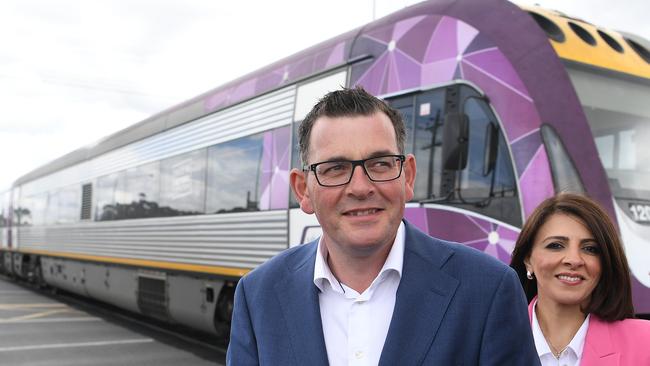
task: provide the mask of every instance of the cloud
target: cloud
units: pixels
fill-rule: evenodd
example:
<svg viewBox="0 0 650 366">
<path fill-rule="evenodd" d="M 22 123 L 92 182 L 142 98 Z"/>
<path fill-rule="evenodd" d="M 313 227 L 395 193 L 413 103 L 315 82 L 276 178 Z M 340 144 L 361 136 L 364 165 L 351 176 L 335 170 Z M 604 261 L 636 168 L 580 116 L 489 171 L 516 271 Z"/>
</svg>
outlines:
<svg viewBox="0 0 650 366">
<path fill-rule="evenodd" d="M 0 122 L 0 156 L 11 156 L 10 163 L 3 162 L 3 173 L 0 177 L 0 191 L 23 174 L 72 150 L 88 144 L 170 107 L 294 53 L 371 21 L 373 10 L 380 17 L 416 1 L 373 0 L 355 1 L 335 0 L 327 1 L 231 1 L 195 0 L 191 1 L 117 0 L 82 1 L 78 0 L 39 1 L 3 0 L 0 15 L 0 31 L 4 43 L 0 50 L 0 96 L 4 114 Z M 649 7 L 646 0 L 627 0 L 614 6 L 603 0 L 589 1 L 529 0 L 549 7 L 574 6 L 566 11 L 605 27 L 625 30 L 650 38 L 650 25 L 644 18 Z"/>
</svg>

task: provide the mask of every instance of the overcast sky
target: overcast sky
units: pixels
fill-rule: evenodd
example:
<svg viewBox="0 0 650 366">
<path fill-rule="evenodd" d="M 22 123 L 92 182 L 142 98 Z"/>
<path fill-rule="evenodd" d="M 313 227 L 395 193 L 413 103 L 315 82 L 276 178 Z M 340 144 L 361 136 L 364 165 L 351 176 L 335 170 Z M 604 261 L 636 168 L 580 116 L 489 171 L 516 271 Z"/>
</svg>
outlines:
<svg viewBox="0 0 650 366">
<path fill-rule="evenodd" d="M 374 15 L 380 17 L 417 2 L 413 0 L 374 0 L 339 0 L 318 1 L 310 0 L 243 1 L 201 0 L 40 0 L 1 0 L 0 6 L 0 191 L 5 190 L 18 177 L 62 155 L 144 119 L 153 114 L 291 54 L 371 21 Z M 650 0 L 620 0 L 613 8 L 611 0 L 525 0 L 517 3 L 535 3 L 579 17 L 603 27 L 632 32 L 650 39 Z"/>
</svg>

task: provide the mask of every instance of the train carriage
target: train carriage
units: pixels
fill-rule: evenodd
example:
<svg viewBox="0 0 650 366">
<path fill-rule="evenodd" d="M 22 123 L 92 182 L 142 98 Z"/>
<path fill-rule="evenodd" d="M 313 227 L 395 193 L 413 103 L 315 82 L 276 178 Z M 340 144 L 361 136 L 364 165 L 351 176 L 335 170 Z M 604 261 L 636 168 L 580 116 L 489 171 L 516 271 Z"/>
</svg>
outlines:
<svg viewBox="0 0 650 366">
<path fill-rule="evenodd" d="M 299 53 L 190 100 L 117 133 L 92 146 L 76 150 L 18 179 L 2 199 L 0 268 L 7 273 L 109 302 L 136 312 L 220 334 L 227 335 L 234 290 L 237 279 L 282 250 L 316 238 L 321 232 L 316 217 L 303 214 L 291 196 L 288 183 L 289 169 L 300 166 L 296 128 L 319 96 L 340 87 L 360 85 L 401 111 L 407 126 L 406 152 L 416 155 L 418 167 L 414 199 L 407 204 L 405 217 L 432 236 L 457 241 L 508 262 L 521 224 L 541 200 L 563 190 L 583 192 L 598 200 L 616 220 L 631 264 L 635 307 L 639 314 L 650 314 L 650 149 L 643 142 L 650 134 L 650 53 L 644 40 L 537 7 L 521 7 L 505 1 L 433 0 L 412 6 Z"/>
</svg>

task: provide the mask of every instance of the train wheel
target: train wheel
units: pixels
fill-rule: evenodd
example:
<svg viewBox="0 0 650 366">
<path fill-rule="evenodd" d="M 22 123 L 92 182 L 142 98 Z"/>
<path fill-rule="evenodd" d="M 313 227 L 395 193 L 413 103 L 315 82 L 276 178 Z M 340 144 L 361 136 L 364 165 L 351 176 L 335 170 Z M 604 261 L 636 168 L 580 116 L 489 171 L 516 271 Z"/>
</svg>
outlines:
<svg viewBox="0 0 650 366">
<path fill-rule="evenodd" d="M 226 282 L 222 288 L 219 295 L 216 306 L 214 320 L 214 326 L 219 337 L 224 339 L 226 343 L 229 341 L 231 321 L 234 304 L 235 283 L 231 282 Z"/>
</svg>

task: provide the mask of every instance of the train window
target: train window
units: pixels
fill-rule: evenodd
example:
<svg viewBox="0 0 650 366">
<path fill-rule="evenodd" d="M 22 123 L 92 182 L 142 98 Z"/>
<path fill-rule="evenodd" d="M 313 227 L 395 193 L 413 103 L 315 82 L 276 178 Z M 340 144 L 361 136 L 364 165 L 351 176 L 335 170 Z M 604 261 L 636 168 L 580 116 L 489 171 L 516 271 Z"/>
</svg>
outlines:
<svg viewBox="0 0 650 366">
<path fill-rule="evenodd" d="M 625 51 L 624 50 L 620 43 L 619 43 L 612 37 L 606 33 L 600 30 L 596 31 L 602 39 L 613 49 L 617 52 L 619 53 L 623 53 Z"/>
<path fill-rule="evenodd" d="M 37 194 L 21 199 L 19 207 L 14 210 L 15 219 L 19 226 L 40 226 L 45 224 L 45 217 L 47 205 L 47 194 Z"/>
<path fill-rule="evenodd" d="M 127 169 L 125 173 L 125 191 L 118 203 L 118 219 L 124 219 L 164 216 L 159 205 L 160 197 L 160 161 L 155 162 Z"/>
<path fill-rule="evenodd" d="M 546 124 L 541 127 L 543 141 L 547 152 L 551 167 L 555 191 L 560 192 L 564 191 L 582 193 L 585 191 L 579 175 L 560 138 L 552 127 Z"/>
<path fill-rule="evenodd" d="M 576 35 L 589 45 L 594 46 L 597 44 L 596 40 L 591 34 L 591 33 L 581 26 L 573 22 L 568 22 L 569 25 Z"/>
<path fill-rule="evenodd" d="M 58 193 L 58 215 L 56 221 L 59 224 L 66 224 L 78 222 L 81 206 L 81 187 L 77 186 L 71 186 L 61 189 Z"/>
<path fill-rule="evenodd" d="M 95 205 L 95 217 L 96 221 L 114 220 L 118 218 L 116 202 L 116 197 L 121 192 L 124 181 L 124 172 L 118 172 L 97 178 L 96 186 Z"/>
<path fill-rule="evenodd" d="M 407 133 L 406 153 L 415 154 L 419 172 L 416 177 L 414 200 L 422 202 L 434 202 L 440 204 L 447 204 L 487 215 L 514 225 L 521 225 L 521 213 L 516 184 L 516 180 L 506 140 L 500 130 L 498 122 L 486 100 L 479 95 L 473 88 L 465 85 L 452 85 L 447 87 L 390 99 L 390 105 L 401 111 L 406 123 Z M 444 170 L 442 154 L 445 142 L 443 131 L 446 116 L 453 112 L 458 114 L 461 108 L 469 127 L 468 138 L 467 164 L 458 170 Z"/>
<path fill-rule="evenodd" d="M 560 42 L 564 42 L 565 38 L 564 34 L 560 28 L 552 21 L 544 16 L 533 12 L 528 12 L 533 18 L 538 25 L 542 28 L 549 38 L 555 41 Z"/>
<path fill-rule="evenodd" d="M 195 215 L 205 213 L 205 187 L 206 165 L 206 148 L 194 151 L 160 161 L 161 176 L 160 207 L 159 212 L 161 216 Z"/>
<path fill-rule="evenodd" d="M 403 121 L 404 121 L 406 133 L 406 139 L 404 149 L 406 153 L 413 153 L 414 137 L 414 114 L 415 96 L 410 95 L 408 96 L 387 101 L 392 107 L 400 112 Z"/>
<path fill-rule="evenodd" d="M 59 191 L 52 191 L 47 194 L 47 201 L 45 213 L 45 225 L 51 225 L 56 224 L 58 220 L 59 208 Z"/>
<path fill-rule="evenodd" d="M 626 41 L 636 52 L 646 63 L 650 63 L 650 50 L 642 45 L 641 43 L 637 42 L 636 41 L 629 38 L 625 38 Z"/>
<path fill-rule="evenodd" d="M 259 210 L 259 186 L 264 139 L 262 133 L 245 137 L 213 146 L 208 149 L 207 202 L 207 213 L 218 213 L 252 211 Z"/>
<path fill-rule="evenodd" d="M 440 180 L 442 169 L 441 159 L 442 147 L 442 136 L 445 94 L 444 89 L 437 89 L 417 95 L 415 99 L 413 134 L 413 154 L 415 155 L 418 166 L 423 168 L 426 174 L 417 174 L 415 184 L 415 199 L 425 199 L 437 195 L 440 190 Z"/>
<path fill-rule="evenodd" d="M 492 177 L 492 174 L 484 174 L 484 157 L 488 147 L 486 143 L 489 136 L 489 128 L 492 121 L 487 105 L 480 99 L 471 98 L 466 100 L 464 106 L 465 113 L 468 117 L 471 127 L 469 131 L 469 151 L 467 167 L 462 171 L 460 181 L 462 196 L 469 199 L 475 199 L 485 197 L 489 197 Z"/>
<path fill-rule="evenodd" d="M 444 101 L 445 92 L 443 88 L 415 94 L 411 94 L 386 100 L 389 104 L 400 112 L 404 121 L 406 130 L 405 153 L 412 153 L 416 158 L 419 172 L 416 176 L 414 200 L 421 200 L 430 198 L 439 192 L 441 167 L 440 163 Z"/>
<path fill-rule="evenodd" d="M 498 126 L 497 121 L 485 99 L 477 97 L 470 88 L 463 87 L 463 109 L 468 118 L 469 124 L 469 146 L 467 166 L 458 175 L 457 204 L 463 207 L 504 221 L 514 225 L 521 225 L 521 218 L 519 204 L 517 196 L 516 181 L 506 141 Z"/>
</svg>

